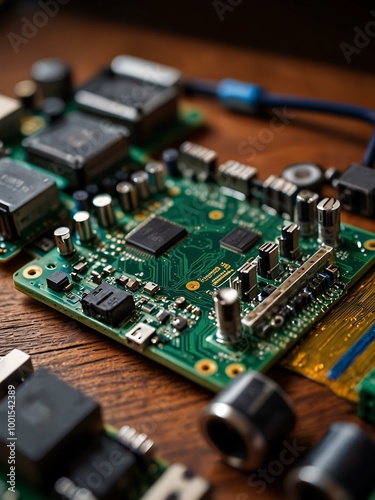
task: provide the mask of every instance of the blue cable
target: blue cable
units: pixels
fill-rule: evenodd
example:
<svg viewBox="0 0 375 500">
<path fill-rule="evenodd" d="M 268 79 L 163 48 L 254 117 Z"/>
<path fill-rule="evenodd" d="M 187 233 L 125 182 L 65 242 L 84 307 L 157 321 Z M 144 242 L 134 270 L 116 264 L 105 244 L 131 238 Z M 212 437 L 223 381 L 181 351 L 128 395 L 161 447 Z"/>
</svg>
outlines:
<svg viewBox="0 0 375 500">
<path fill-rule="evenodd" d="M 375 125 L 375 111 L 365 107 L 343 103 L 307 98 L 296 97 L 268 92 L 258 85 L 230 79 L 223 80 L 218 83 L 202 80 L 188 79 L 185 84 L 187 90 L 191 93 L 196 93 L 203 94 L 218 98 L 225 106 L 232 110 L 239 111 L 243 113 L 256 114 L 266 107 L 285 107 L 307 111 L 332 114 L 334 115 L 358 119 L 369 123 Z M 365 166 L 372 167 L 375 161 L 375 131 L 366 150 L 363 160 Z"/>
</svg>

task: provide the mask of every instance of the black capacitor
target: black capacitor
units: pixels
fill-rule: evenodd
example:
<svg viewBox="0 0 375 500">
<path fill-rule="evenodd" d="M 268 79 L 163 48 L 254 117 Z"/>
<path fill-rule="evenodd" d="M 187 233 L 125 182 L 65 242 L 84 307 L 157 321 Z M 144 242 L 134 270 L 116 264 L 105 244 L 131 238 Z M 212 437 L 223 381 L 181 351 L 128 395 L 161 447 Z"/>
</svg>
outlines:
<svg viewBox="0 0 375 500">
<path fill-rule="evenodd" d="M 294 427 L 296 418 L 289 399 L 280 387 L 273 381 L 261 373 L 251 371 L 240 374 L 205 407 L 200 416 L 200 423 L 203 433 L 211 446 L 218 451 L 229 465 L 240 469 L 253 470 L 262 465 L 274 447 L 278 445 Z"/>
<path fill-rule="evenodd" d="M 94 183 L 91 183 L 87 185 L 86 184 L 85 189 L 88 193 L 91 200 L 98 194 L 100 193 L 100 189 L 98 185 Z"/>
<path fill-rule="evenodd" d="M 65 109 L 65 102 L 61 98 L 55 97 L 49 97 L 44 99 L 42 109 L 43 114 L 45 118 L 48 123 L 52 123 L 59 119 L 64 115 Z"/>
<path fill-rule="evenodd" d="M 75 203 L 75 207 L 77 211 L 89 211 L 90 209 L 90 198 L 89 193 L 85 190 L 78 190 L 73 192 L 72 196 Z"/>
<path fill-rule="evenodd" d="M 345 422 L 337 422 L 332 425 L 317 445 L 304 457 L 299 465 L 289 473 L 286 479 L 286 488 L 289 499 L 298 500 L 310 499 L 337 500 L 341 499 L 350 500 L 367 500 L 375 487 L 374 465 L 375 461 L 375 442 L 356 424 Z"/>
<path fill-rule="evenodd" d="M 117 182 L 115 178 L 107 177 L 101 181 L 102 190 L 100 191 L 111 194 L 113 197 L 116 193 L 116 186 Z"/>
<path fill-rule="evenodd" d="M 128 172 L 124 170 L 119 170 L 115 172 L 115 177 L 118 182 L 128 182 L 130 177 Z"/>
<path fill-rule="evenodd" d="M 164 163 L 167 169 L 169 175 L 177 177 L 181 175 L 180 174 L 178 167 L 178 163 L 179 153 L 177 149 L 171 148 L 163 151 L 162 156 L 162 160 Z"/>
<path fill-rule="evenodd" d="M 15 93 L 22 105 L 24 112 L 32 112 L 36 106 L 37 86 L 35 82 L 31 80 L 25 80 L 17 83 L 14 89 Z"/>
<path fill-rule="evenodd" d="M 59 59 L 52 58 L 48 58 L 37 61 L 31 66 L 31 76 L 40 88 L 44 98 L 53 97 L 58 97 L 66 101 L 72 96 L 72 81 L 71 70 L 68 64 Z"/>
</svg>

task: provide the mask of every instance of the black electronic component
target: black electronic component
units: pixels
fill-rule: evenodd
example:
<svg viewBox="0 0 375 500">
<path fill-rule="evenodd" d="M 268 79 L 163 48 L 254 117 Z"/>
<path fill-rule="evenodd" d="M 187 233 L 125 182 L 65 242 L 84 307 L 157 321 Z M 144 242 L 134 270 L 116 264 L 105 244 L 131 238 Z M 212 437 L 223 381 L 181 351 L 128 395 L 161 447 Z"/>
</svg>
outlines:
<svg viewBox="0 0 375 500">
<path fill-rule="evenodd" d="M 261 373 L 251 371 L 240 374 L 203 409 L 200 418 L 201 428 L 210 445 L 219 452 L 225 461 L 232 466 L 241 469 L 255 469 L 262 465 L 274 447 L 278 445 L 294 427 L 295 421 L 295 414 L 287 397 L 280 387 L 273 381 Z"/>
<path fill-rule="evenodd" d="M 46 175 L 44 175 L 25 167 L 20 163 L 5 157 L 0 159 L 0 235 L 3 239 L 12 240 L 26 235 L 31 226 L 33 226 L 35 234 L 38 223 L 42 224 L 45 219 L 51 216 L 60 209 L 60 203 L 58 191 L 54 181 Z"/>
<path fill-rule="evenodd" d="M 363 215 L 367 217 L 375 218 L 375 170 L 355 163 L 353 163 L 335 182 L 334 187 L 336 188 L 338 198 L 345 210 Z"/>
<path fill-rule="evenodd" d="M 253 185 L 253 181 L 257 176 L 257 169 L 251 166 L 245 165 L 233 160 L 229 160 L 218 167 L 218 183 L 221 185 L 233 190 L 238 191 L 244 194 L 248 197 L 250 196 Z"/>
<path fill-rule="evenodd" d="M 79 260 L 77 263 L 73 264 L 72 269 L 73 267 L 73 271 L 79 274 L 84 274 L 88 269 L 88 262 L 83 260 Z"/>
<path fill-rule="evenodd" d="M 284 179 L 296 185 L 300 189 L 307 189 L 312 191 L 319 192 L 324 182 L 324 171 L 321 166 L 314 163 L 306 162 L 302 162 L 289 165 L 284 168 L 281 175 Z"/>
<path fill-rule="evenodd" d="M 340 202 L 334 198 L 325 198 L 319 202 L 317 206 L 318 218 L 318 240 L 323 243 L 332 247 L 338 247 L 340 236 L 340 221 L 341 209 Z"/>
<path fill-rule="evenodd" d="M 177 316 L 172 323 L 174 328 L 179 332 L 183 331 L 188 325 L 187 319 L 181 316 Z"/>
<path fill-rule="evenodd" d="M 286 486 L 288 497 L 297 500 L 313 499 L 332 500 L 340 499 L 355 500 L 367 500 L 375 487 L 374 465 L 375 449 L 375 443 L 358 425 L 348 422 L 338 422 L 332 425 L 317 445 L 305 456 L 297 467 L 291 470 L 286 478 Z"/>
<path fill-rule="evenodd" d="M 66 101 L 71 97 L 72 91 L 72 77 L 69 65 L 60 59 L 49 58 L 40 60 L 34 63 L 31 68 L 31 77 L 39 87 L 41 90 L 44 98 L 53 97 L 58 97 Z"/>
<path fill-rule="evenodd" d="M 57 292 L 60 292 L 64 290 L 67 285 L 69 285 L 69 279 L 68 274 L 62 271 L 58 270 L 57 270 L 52 273 L 52 274 L 48 276 L 46 280 L 47 286 L 48 288 Z"/>
<path fill-rule="evenodd" d="M 30 356 L 19 349 L 14 349 L 0 359 L 0 400 L 9 393 L 9 386 L 17 387 L 19 385 L 33 372 L 33 368 Z"/>
<path fill-rule="evenodd" d="M 259 303 L 263 301 L 269 296 L 277 289 L 274 285 L 268 284 L 261 290 L 261 291 L 258 296 Z"/>
<path fill-rule="evenodd" d="M 268 279 L 274 279 L 278 275 L 280 270 L 279 265 L 278 245 L 272 242 L 266 242 L 259 248 L 258 267 L 258 274 L 262 277 Z"/>
<path fill-rule="evenodd" d="M 250 300 L 256 297 L 258 291 L 257 278 L 257 272 L 256 274 L 257 267 L 255 262 L 247 262 L 237 270 L 237 277 L 231 280 L 230 284 L 237 292 L 239 297 L 244 300 Z"/>
<path fill-rule="evenodd" d="M 159 217 L 156 217 L 151 219 L 139 226 L 131 233 L 126 238 L 126 242 L 134 246 L 139 250 L 143 250 L 155 256 L 159 256 L 182 239 L 188 234 L 185 228 L 182 227 Z"/>
<path fill-rule="evenodd" d="M 34 81 L 30 80 L 25 80 L 17 83 L 14 88 L 15 93 L 19 101 L 22 105 L 23 111 L 27 113 L 33 112 L 36 106 L 37 86 Z"/>
<path fill-rule="evenodd" d="M 15 441 L 15 459 L 19 473 L 31 483 L 46 489 L 55 479 L 61 468 L 61 463 L 69 461 L 77 452 L 90 436 L 103 429 L 99 404 L 79 391 L 69 386 L 44 369 L 39 369 L 31 375 L 17 388 L 16 395 L 17 421 L 17 441 Z M 10 442 L 6 426 L 2 425 L 0 429 L 0 461 L 4 466 L 7 462 Z M 0 421 L 6 422 L 8 411 L 7 400 L 3 399 L 0 403 Z"/>
<path fill-rule="evenodd" d="M 242 227 L 237 227 L 220 240 L 220 245 L 225 248 L 234 251 L 241 253 L 246 253 L 259 241 L 260 237 L 259 233 L 254 232 Z"/>
<path fill-rule="evenodd" d="M 112 200 L 112 195 L 105 193 L 101 194 L 95 196 L 92 202 L 94 208 L 97 216 L 98 223 L 101 227 L 106 228 L 112 227 L 115 223 L 116 220 Z"/>
<path fill-rule="evenodd" d="M 271 175 L 263 182 L 263 194 L 264 204 L 285 217 L 291 219 L 294 217 L 294 208 L 298 189 L 296 185 L 284 179 Z"/>
<path fill-rule="evenodd" d="M 210 180 L 216 169 L 217 159 L 217 153 L 203 146 L 193 143 L 189 141 L 185 141 L 179 148 L 179 153 L 178 166 L 179 170 L 183 176 L 200 182 L 204 182 Z"/>
<path fill-rule="evenodd" d="M 327 282 L 326 278 L 322 275 L 321 274 L 317 274 L 309 283 L 307 287 L 307 288 L 313 295 L 315 297 L 321 293 L 327 286 Z"/>
<path fill-rule="evenodd" d="M 317 226 L 317 205 L 319 197 L 318 194 L 308 190 L 303 190 L 298 193 L 296 200 L 296 215 L 297 221 L 300 227 L 300 232 L 302 237 L 307 237 L 314 236 L 316 232 Z"/>
<path fill-rule="evenodd" d="M 299 245 L 299 232 L 300 230 L 298 225 L 291 222 L 286 222 L 283 226 L 281 236 L 279 242 L 280 255 L 287 258 L 292 260 L 297 258 L 300 256 L 301 252 Z"/>
<path fill-rule="evenodd" d="M 164 324 L 168 322 L 171 316 L 171 315 L 169 312 L 165 310 L 161 310 L 157 315 L 157 317 L 158 321 L 162 324 Z"/>
<path fill-rule="evenodd" d="M 116 283 L 121 286 L 125 286 L 129 280 L 129 277 L 125 276 L 126 275 L 122 275 L 117 278 L 116 279 Z"/>
<path fill-rule="evenodd" d="M 188 303 L 187 302 L 186 298 L 182 296 L 176 298 L 175 303 L 176 307 L 182 309 L 186 307 Z"/>
<path fill-rule="evenodd" d="M 26 152 L 28 161 L 60 175 L 66 178 L 72 187 L 77 187 L 81 186 L 107 171 L 117 162 L 126 158 L 128 153 L 128 132 L 126 128 L 120 126 L 110 125 L 93 117 L 86 116 L 78 112 L 71 112 L 50 125 L 39 133 L 27 138 L 23 142 Z"/>
<path fill-rule="evenodd" d="M 85 190 L 77 190 L 73 192 L 72 197 L 75 203 L 75 207 L 77 211 L 89 211 L 90 209 L 90 198 L 89 193 Z"/>
<path fill-rule="evenodd" d="M 103 115 L 121 122 L 129 128 L 133 142 L 141 143 L 150 140 L 158 129 L 177 118 L 177 103 L 179 92 L 178 84 L 180 79 L 180 72 L 176 69 L 126 55 L 116 57 L 112 62 L 110 67 L 104 70 L 78 89 L 75 95 L 75 100 L 79 107 L 96 114 Z"/>
<path fill-rule="evenodd" d="M 94 438 L 88 447 L 82 453 L 76 453 L 76 458 L 70 465 L 67 474 L 64 476 L 71 480 L 74 484 L 91 492 L 97 500 L 120 500 L 124 498 L 125 493 L 129 491 L 138 479 L 139 475 L 139 469 L 136 456 L 124 446 L 122 445 L 120 440 L 114 440 L 102 433 Z"/>
<path fill-rule="evenodd" d="M 147 293 L 152 296 L 156 294 L 160 291 L 160 288 L 158 284 L 151 282 L 147 282 L 144 287 L 144 292 Z"/>
<path fill-rule="evenodd" d="M 213 297 L 218 329 L 216 333 L 216 340 L 219 342 L 226 342 L 231 343 L 238 342 L 242 337 L 242 332 L 240 310 L 240 301 L 237 292 L 232 288 L 224 287 L 214 293 Z"/>
<path fill-rule="evenodd" d="M 116 188 L 117 182 L 115 177 L 106 177 L 102 179 L 100 183 L 102 192 L 110 194 L 111 196 L 115 196 L 116 194 Z"/>
<path fill-rule="evenodd" d="M 98 184 L 92 183 L 89 184 L 85 186 L 85 190 L 88 192 L 90 199 L 93 199 L 96 195 L 100 193 L 100 189 Z"/>
<path fill-rule="evenodd" d="M 335 281 L 337 280 L 339 276 L 339 272 L 338 267 L 333 264 L 331 264 L 325 268 L 324 273 L 328 275 L 330 279 L 330 285 Z"/>
<path fill-rule="evenodd" d="M 47 97 L 43 102 L 42 112 L 48 124 L 50 124 L 58 120 L 63 117 L 65 110 L 65 104 L 64 100 L 57 97 Z"/>
<path fill-rule="evenodd" d="M 178 163 L 179 153 L 177 149 L 171 148 L 163 151 L 162 155 L 162 159 L 166 167 L 167 171 L 170 176 L 179 177 L 180 173 L 178 169 Z"/>
<path fill-rule="evenodd" d="M 81 301 L 83 312 L 88 315 L 96 319 L 107 323 L 113 326 L 117 326 L 135 310 L 135 305 L 133 297 L 131 293 L 117 288 L 104 282 L 95 289 L 84 294 Z"/>
<path fill-rule="evenodd" d="M 0 141 L 6 141 L 14 137 L 19 133 L 21 124 L 22 112 L 22 107 L 21 103 L 17 100 L 11 98 L 0 94 Z M 2 146 L 2 152 L 4 149 Z"/>
<path fill-rule="evenodd" d="M 59 254 L 64 257 L 68 257 L 72 256 L 75 252 L 75 248 L 73 242 L 71 231 L 68 227 L 63 226 L 55 229 L 54 234 L 54 238 Z"/>
</svg>

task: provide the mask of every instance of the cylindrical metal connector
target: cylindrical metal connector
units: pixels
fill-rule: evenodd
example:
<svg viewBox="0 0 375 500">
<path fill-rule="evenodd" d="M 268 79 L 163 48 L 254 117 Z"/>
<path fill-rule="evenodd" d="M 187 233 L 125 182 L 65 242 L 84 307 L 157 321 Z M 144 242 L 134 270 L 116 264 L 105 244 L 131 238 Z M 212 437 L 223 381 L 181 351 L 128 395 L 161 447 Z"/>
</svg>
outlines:
<svg viewBox="0 0 375 500">
<path fill-rule="evenodd" d="M 90 212 L 85 211 L 79 211 L 74 214 L 73 218 L 75 222 L 75 226 L 80 242 L 84 243 L 92 240 L 94 236 L 94 233 L 92 229 Z"/>
<path fill-rule="evenodd" d="M 70 256 L 76 251 L 74 246 L 70 229 L 67 227 L 58 227 L 54 232 L 54 237 L 57 248 L 61 256 L 66 257 Z"/>
<path fill-rule="evenodd" d="M 317 223 L 317 206 L 319 197 L 318 194 L 308 190 L 303 190 L 297 195 L 296 202 L 296 214 L 297 222 L 300 227 L 300 233 L 302 237 L 308 237 L 316 235 Z"/>
<path fill-rule="evenodd" d="M 325 198 L 317 204 L 318 218 L 318 238 L 319 242 L 333 247 L 337 247 L 339 243 L 340 233 L 340 224 L 341 206 L 339 201 L 334 198 Z"/>
<path fill-rule="evenodd" d="M 95 209 L 97 217 L 98 223 L 101 227 L 106 228 L 113 226 L 115 222 L 115 216 L 112 201 L 112 196 L 106 193 L 104 194 L 100 194 L 95 196 L 92 203 Z"/>
<path fill-rule="evenodd" d="M 236 289 L 224 287 L 213 294 L 216 317 L 217 317 L 218 329 L 216 335 L 216 339 L 220 342 L 238 342 L 242 337 L 242 333 L 240 311 L 240 302 Z"/>
<path fill-rule="evenodd" d="M 122 210 L 126 213 L 132 212 L 136 209 L 138 205 L 138 201 L 137 192 L 135 186 L 129 182 L 124 181 L 117 184 L 116 189 L 117 194 Z"/>
</svg>

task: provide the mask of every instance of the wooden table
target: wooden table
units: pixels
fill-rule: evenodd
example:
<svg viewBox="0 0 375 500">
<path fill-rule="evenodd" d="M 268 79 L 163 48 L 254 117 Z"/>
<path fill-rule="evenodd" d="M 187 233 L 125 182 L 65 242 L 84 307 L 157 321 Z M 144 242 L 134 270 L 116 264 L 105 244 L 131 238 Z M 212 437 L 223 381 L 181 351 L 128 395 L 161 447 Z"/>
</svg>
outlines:
<svg viewBox="0 0 375 500">
<path fill-rule="evenodd" d="M 12 282 L 12 273 L 28 261 L 27 255 L 22 254 L 0 269 L 0 293 L 1 315 L 0 355 L 15 347 L 32 354 L 34 365 L 48 367 L 65 380 L 97 399 L 103 405 L 105 421 L 117 426 L 128 424 L 149 434 L 156 442 L 160 454 L 170 462 L 180 461 L 206 477 L 216 486 L 216 499 L 250 500 L 258 497 L 258 487 L 249 485 L 249 474 L 241 473 L 222 464 L 201 436 L 197 424 L 197 413 L 211 397 L 210 393 L 168 370 L 127 349 L 14 290 Z M 215 79 L 230 77 L 257 82 L 275 91 L 339 100 L 375 108 L 375 76 L 343 68 L 339 68 L 257 52 L 247 49 L 143 30 L 67 14 L 61 6 L 61 12 L 15 53 L 6 37 L 9 32 L 20 32 L 21 20 L 15 16 L 0 21 L 0 64 L 1 70 L 0 93 L 13 95 L 13 86 L 17 81 L 27 78 L 30 65 L 39 58 L 51 56 L 64 58 L 72 64 L 77 84 L 82 82 L 118 54 L 131 54 L 180 68 L 184 74 Z M 343 169 L 352 161 L 360 161 L 371 130 L 369 126 L 350 120 L 308 115 L 300 112 L 250 161 L 259 169 L 260 178 L 265 179 L 271 173 L 278 174 L 286 164 L 307 160 Z M 298 423 L 290 439 L 296 438 L 298 445 L 307 447 L 317 442 L 330 424 L 338 420 L 351 420 L 371 429 L 356 418 L 356 408 L 321 386 L 276 366 L 269 374 L 292 396 L 298 416 Z M 205 112 L 208 128 L 195 139 L 201 143 L 218 151 L 221 159 L 231 158 L 247 163 L 249 154 L 239 145 L 250 136 L 257 136 L 260 130 L 269 127 L 269 120 L 232 115 L 210 100 L 194 98 L 193 102 Z M 260 497 L 265 500 L 282 498 L 282 474 L 272 480 Z M 343 220 L 374 231 L 374 222 L 344 212 Z"/>
</svg>

